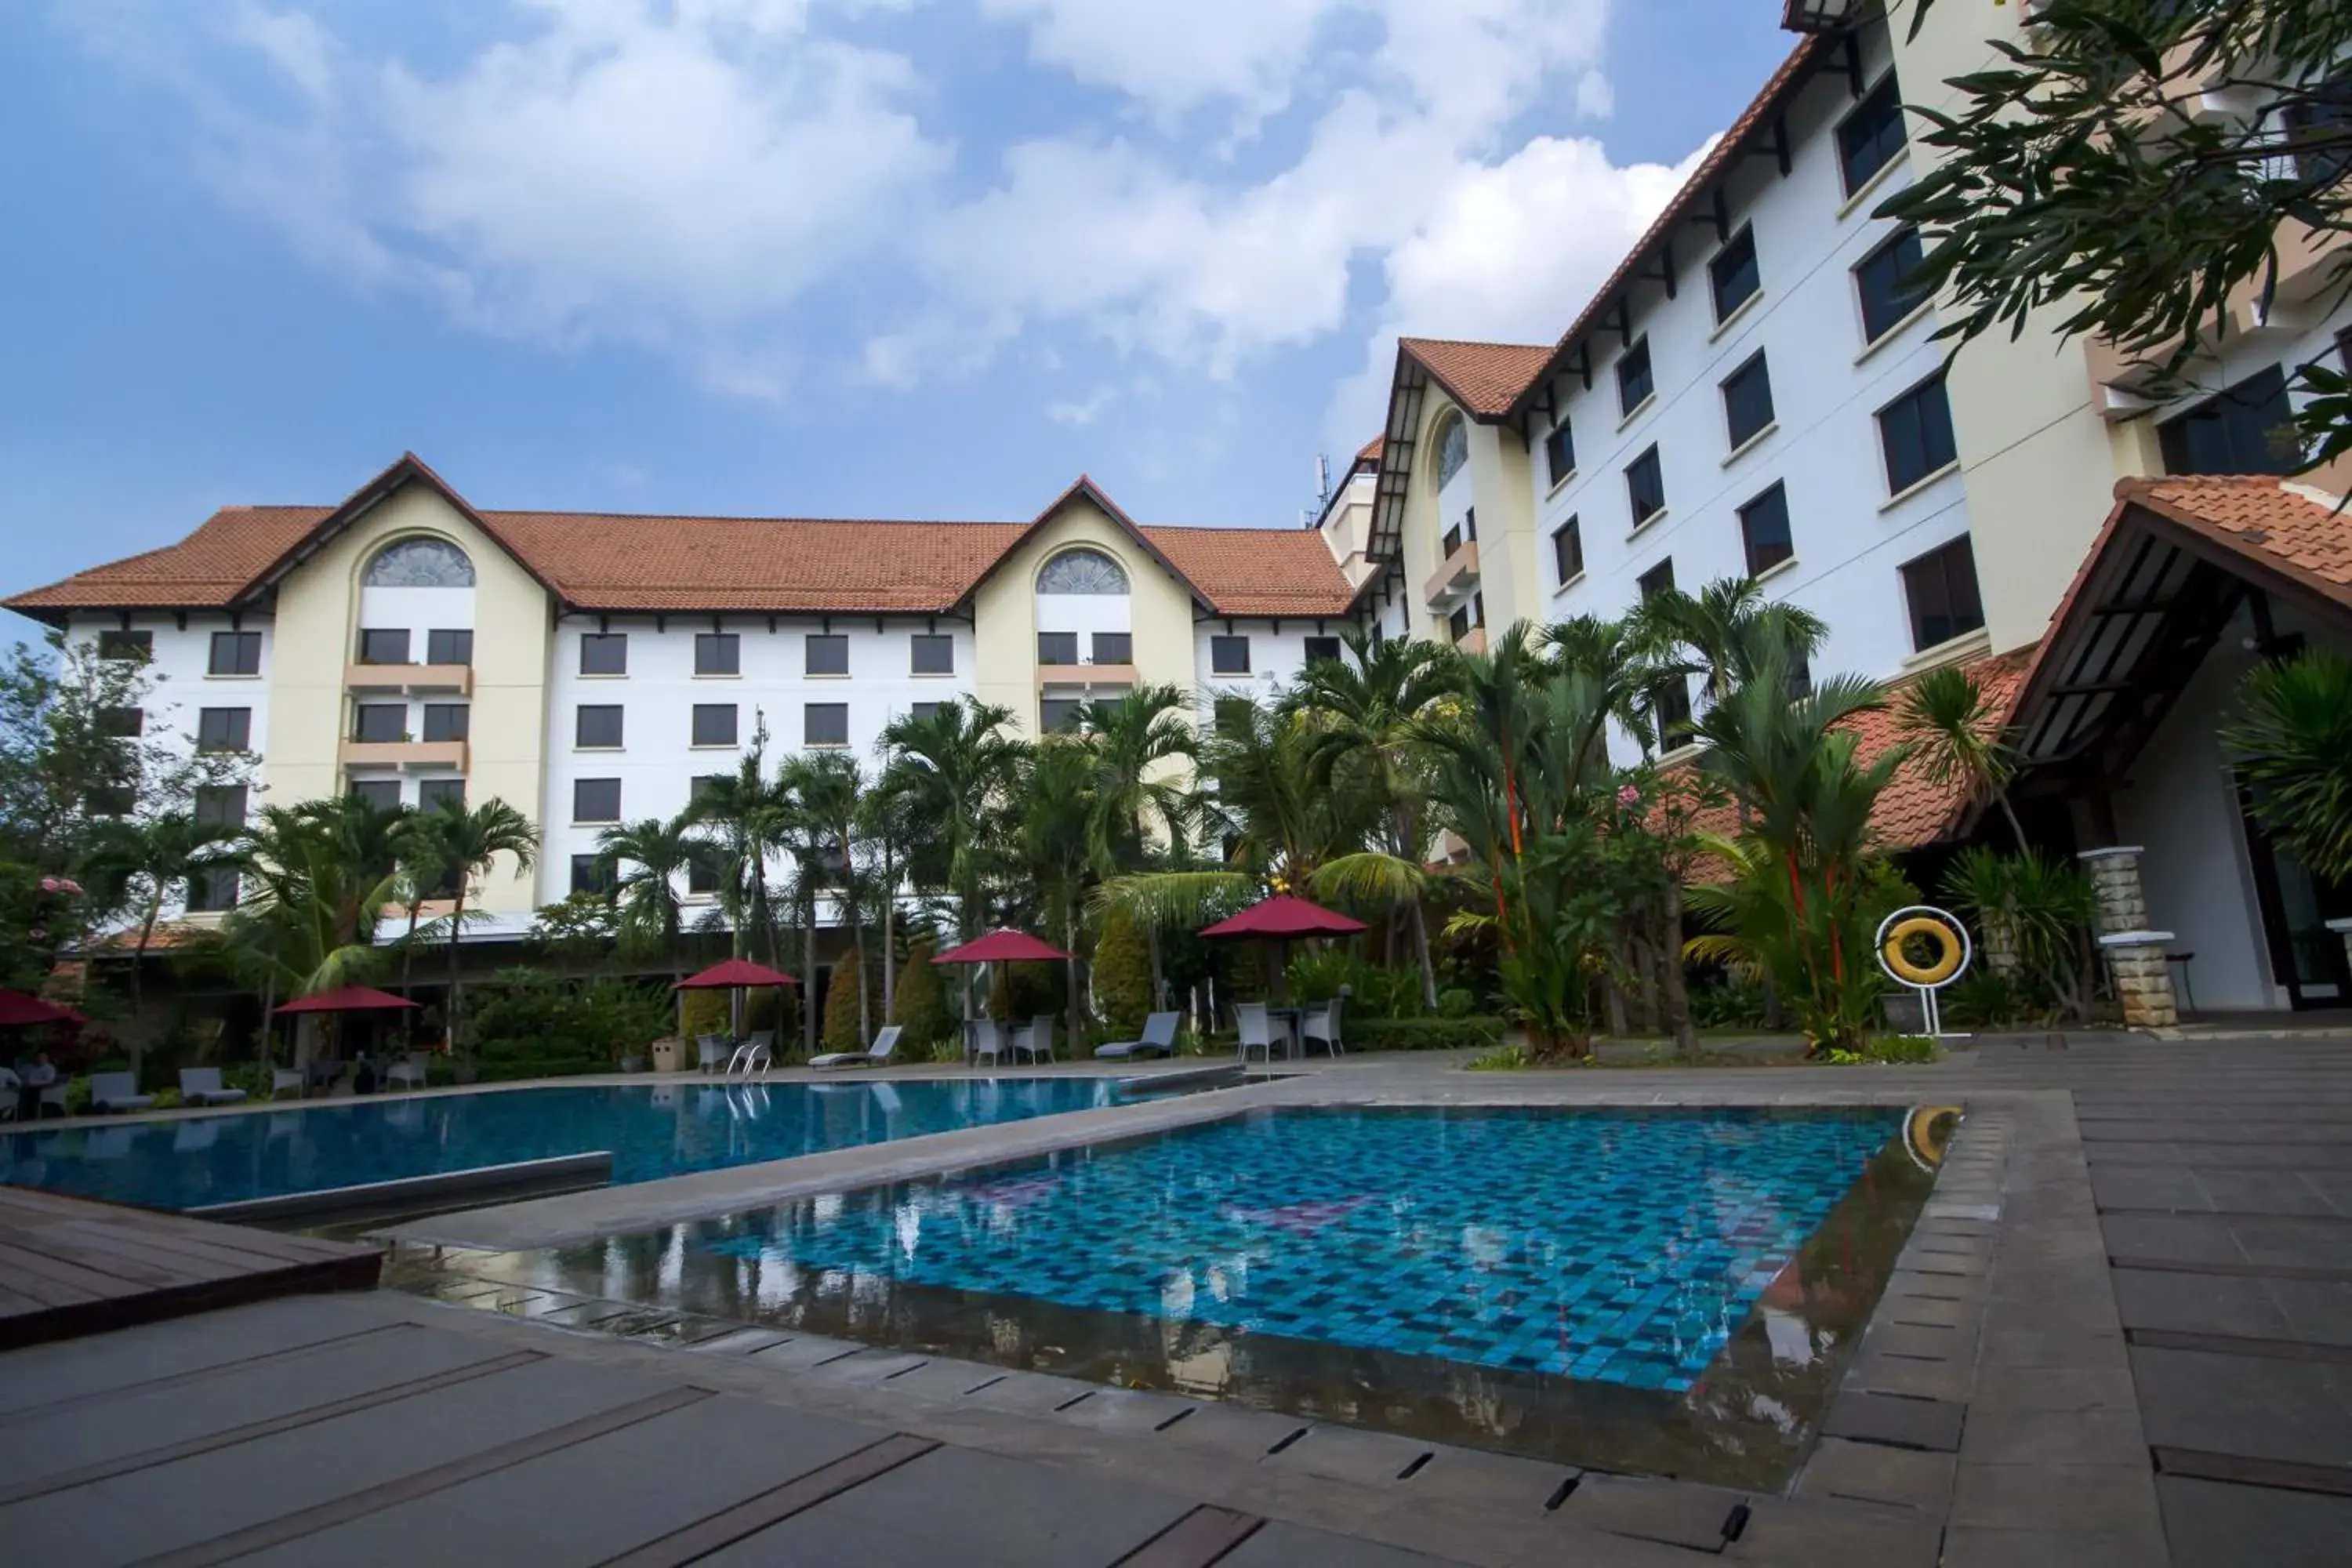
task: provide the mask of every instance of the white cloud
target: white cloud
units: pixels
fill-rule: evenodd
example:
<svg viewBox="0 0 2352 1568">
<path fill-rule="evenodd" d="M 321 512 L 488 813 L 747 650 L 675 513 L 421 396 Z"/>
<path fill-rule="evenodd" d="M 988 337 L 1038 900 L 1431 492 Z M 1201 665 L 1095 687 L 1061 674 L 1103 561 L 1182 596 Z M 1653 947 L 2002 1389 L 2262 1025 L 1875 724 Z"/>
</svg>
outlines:
<svg viewBox="0 0 2352 1568">
<path fill-rule="evenodd" d="M 982 15 L 1028 26 L 1033 59 L 1130 97 L 1154 115 L 1171 117 L 1215 100 L 1231 100 L 1250 119 L 1285 106 L 1319 27 L 1333 13 L 1351 8 L 1346 0 L 1192 0 L 1183 4 L 1142 0 L 981 0 Z"/>
<path fill-rule="evenodd" d="M 1081 426 L 1093 425 L 1112 403 L 1115 395 L 1109 387 L 1097 389 L 1082 400 L 1065 400 L 1050 403 L 1046 409 L 1047 416 L 1057 423 Z"/>
</svg>

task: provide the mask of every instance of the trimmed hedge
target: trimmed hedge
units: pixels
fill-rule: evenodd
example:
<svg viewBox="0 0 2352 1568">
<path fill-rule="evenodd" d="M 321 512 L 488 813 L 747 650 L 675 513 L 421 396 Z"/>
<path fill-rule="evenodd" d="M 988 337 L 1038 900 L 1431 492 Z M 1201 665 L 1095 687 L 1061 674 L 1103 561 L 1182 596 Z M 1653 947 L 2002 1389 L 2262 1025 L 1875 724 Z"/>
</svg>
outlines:
<svg viewBox="0 0 2352 1568">
<path fill-rule="evenodd" d="M 1344 1047 L 1352 1051 L 1489 1049 L 1502 1042 L 1508 1026 L 1505 1019 L 1488 1015 L 1454 1017 L 1422 1017 L 1390 1019 L 1348 1017 L 1342 1020 Z"/>
</svg>

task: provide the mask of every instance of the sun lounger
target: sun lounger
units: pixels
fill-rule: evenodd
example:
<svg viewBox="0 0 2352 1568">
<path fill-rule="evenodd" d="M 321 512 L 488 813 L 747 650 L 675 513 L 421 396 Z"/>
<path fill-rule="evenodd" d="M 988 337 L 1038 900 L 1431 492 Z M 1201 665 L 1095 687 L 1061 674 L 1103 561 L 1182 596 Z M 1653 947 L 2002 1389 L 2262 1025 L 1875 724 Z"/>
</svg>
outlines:
<svg viewBox="0 0 2352 1568">
<path fill-rule="evenodd" d="M 1107 1044 L 1097 1047 L 1094 1054 L 1098 1058 L 1121 1060 L 1150 1056 L 1173 1056 L 1181 1020 L 1181 1013 L 1169 1011 L 1150 1014 L 1139 1039 Z"/>
<path fill-rule="evenodd" d="M 224 1087 L 220 1068 L 183 1068 L 178 1074 L 182 1099 L 184 1103 L 208 1106 L 239 1103 L 249 1098 L 247 1090 Z"/>
<path fill-rule="evenodd" d="M 91 1079 L 89 1105 L 94 1111 L 115 1112 L 144 1110 L 153 1106 L 154 1096 L 138 1093 L 133 1075 L 128 1072 L 95 1073 Z"/>
<path fill-rule="evenodd" d="M 887 1026 L 878 1033 L 871 1047 L 866 1051 L 827 1053 L 811 1058 L 807 1066 L 815 1068 L 887 1064 L 902 1034 L 901 1026 Z"/>
</svg>

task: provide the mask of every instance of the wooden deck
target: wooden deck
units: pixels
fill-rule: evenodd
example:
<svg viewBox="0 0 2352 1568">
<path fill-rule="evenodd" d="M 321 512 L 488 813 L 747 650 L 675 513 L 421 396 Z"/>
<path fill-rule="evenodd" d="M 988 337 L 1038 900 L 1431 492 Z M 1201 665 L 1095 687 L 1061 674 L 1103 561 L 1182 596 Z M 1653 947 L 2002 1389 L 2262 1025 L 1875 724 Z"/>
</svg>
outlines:
<svg viewBox="0 0 2352 1568">
<path fill-rule="evenodd" d="M 0 1351 L 297 1292 L 371 1289 L 377 1283 L 381 1254 L 375 1247 L 280 1235 L 10 1186 L 0 1186 Z"/>
</svg>

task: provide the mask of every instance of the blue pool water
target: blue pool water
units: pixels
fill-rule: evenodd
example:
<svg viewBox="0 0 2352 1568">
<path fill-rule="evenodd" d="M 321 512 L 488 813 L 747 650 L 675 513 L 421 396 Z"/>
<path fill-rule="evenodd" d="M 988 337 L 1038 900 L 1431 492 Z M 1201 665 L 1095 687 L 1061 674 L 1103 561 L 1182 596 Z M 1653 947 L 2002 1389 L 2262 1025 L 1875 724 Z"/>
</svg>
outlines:
<svg viewBox="0 0 2352 1568">
<path fill-rule="evenodd" d="M 786 1320 L 856 1334 L 935 1336 L 956 1300 L 991 1303 L 966 1325 L 973 1339 L 1001 1338 L 1023 1302 L 1312 1343 L 1676 1394 L 1691 1389 L 1841 1201 L 1869 1187 L 1866 1172 L 1903 1126 L 1902 1112 L 1560 1112 L 1436 1108 L 1261 1113 L 1012 1167 L 906 1184 L 680 1228 L 709 1264 L 687 1263 L 683 1305 L 728 1310 L 696 1295 L 698 1276 L 753 1267 L 761 1300 Z M 1070 1344 L 1072 1317 L 1034 1337 Z M 896 1303 L 860 1318 L 860 1303 Z"/>
<path fill-rule="evenodd" d="M 618 1184 L 1118 1103 L 1114 1081 L 1100 1079 L 1042 1078 L 866 1082 L 545 1088 L 383 1100 L 11 1135 L 0 1139 L 0 1181 L 161 1208 L 186 1208 L 574 1153 L 611 1151 Z"/>
</svg>

